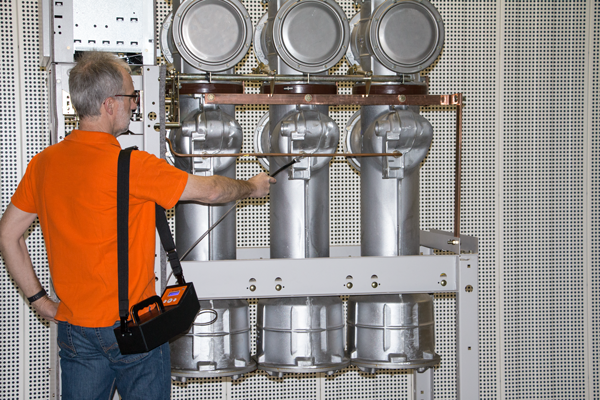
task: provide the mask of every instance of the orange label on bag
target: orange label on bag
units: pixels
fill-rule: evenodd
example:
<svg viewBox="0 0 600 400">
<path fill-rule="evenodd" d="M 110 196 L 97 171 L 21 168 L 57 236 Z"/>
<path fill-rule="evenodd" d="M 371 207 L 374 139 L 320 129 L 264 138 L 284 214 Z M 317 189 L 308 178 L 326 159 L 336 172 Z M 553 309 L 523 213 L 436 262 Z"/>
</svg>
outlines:
<svg viewBox="0 0 600 400">
<path fill-rule="evenodd" d="M 177 287 L 171 287 L 166 289 L 162 296 L 162 302 L 165 307 L 174 305 L 178 304 L 188 286 L 179 286 Z"/>
</svg>

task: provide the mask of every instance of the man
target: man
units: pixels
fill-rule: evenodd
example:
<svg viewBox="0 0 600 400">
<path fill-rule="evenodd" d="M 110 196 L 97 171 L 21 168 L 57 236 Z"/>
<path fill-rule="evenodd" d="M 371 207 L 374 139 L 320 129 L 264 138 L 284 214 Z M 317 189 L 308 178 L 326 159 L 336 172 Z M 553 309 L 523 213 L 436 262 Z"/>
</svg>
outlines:
<svg viewBox="0 0 600 400">
<path fill-rule="evenodd" d="M 118 307 L 116 193 L 117 160 L 121 148 L 116 136 L 127 131 L 132 113 L 137 108 L 135 92 L 127 64 L 112 54 L 91 52 L 84 54 L 70 73 L 69 85 L 72 102 L 80 118 L 79 129 L 74 131 L 63 141 L 44 150 L 33 158 L 0 222 L 0 248 L 8 270 L 28 300 L 41 317 L 58 323 L 58 342 L 60 349 L 63 399 L 110 399 L 116 388 L 123 399 L 170 399 L 170 359 L 168 343 L 148 353 L 123 356 L 119 351 L 113 331 L 119 319 Z M 129 293 L 130 304 L 135 304 L 155 294 L 154 257 L 155 229 L 154 202 L 169 210 L 180 200 L 208 203 L 224 203 L 247 197 L 265 197 L 274 179 L 263 173 L 243 182 L 219 176 L 201 177 L 190 175 L 143 151 L 131 153 L 129 231 L 130 240 Z M 33 269 L 23 235 L 37 216 L 44 234 L 53 285 L 60 302 L 54 302 L 45 293 Z"/>
</svg>

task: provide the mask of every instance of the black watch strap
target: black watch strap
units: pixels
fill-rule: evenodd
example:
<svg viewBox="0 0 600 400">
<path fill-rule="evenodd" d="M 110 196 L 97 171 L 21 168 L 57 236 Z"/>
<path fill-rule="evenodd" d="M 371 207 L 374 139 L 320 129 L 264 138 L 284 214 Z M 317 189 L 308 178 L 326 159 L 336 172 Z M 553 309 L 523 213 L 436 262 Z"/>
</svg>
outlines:
<svg viewBox="0 0 600 400">
<path fill-rule="evenodd" d="M 43 289 L 39 292 L 30 297 L 27 298 L 27 299 L 30 304 L 34 302 L 47 295 L 47 292 L 42 288 Z"/>
</svg>

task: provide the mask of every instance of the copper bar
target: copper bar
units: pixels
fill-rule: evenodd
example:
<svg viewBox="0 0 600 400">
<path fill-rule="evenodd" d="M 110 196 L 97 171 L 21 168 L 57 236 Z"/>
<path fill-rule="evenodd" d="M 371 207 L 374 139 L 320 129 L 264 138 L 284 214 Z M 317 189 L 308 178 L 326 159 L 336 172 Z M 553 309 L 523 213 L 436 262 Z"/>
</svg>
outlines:
<svg viewBox="0 0 600 400">
<path fill-rule="evenodd" d="M 184 154 L 178 153 L 174 150 L 170 139 L 166 138 L 168 144 L 171 152 L 175 157 L 188 158 L 199 157 L 203 158 L 226 157 L 299 157 L 303 158 L 308 157 L 335 157 L 339 156 L 344 157 L 375 157 L 379 156 L 394 157 L 399 157 L 403 155 L 399 152 L 393 153 L 365 153 L 361 154 L 343 153 L 331 153 L 327 154 L 323 153 L 316 154 L 310 153 L 230 153 L 208 154 Z"/>
<path fill-rule="evenodd" d="M 455 160 L 455 187 L 454 222 L 454 237 L 460 238 L 460 217 L 461 195 L 461 183 L 462 161 L 462 97 L 456 107 L 456 137 Z"/>
<path fill-rule="evenodd" d="M 235 94 L 211 93 L 205 96 L 205 104 L 272 104 L 276 105 L 297 104 L 332 105 L 410 105 L 416 106 L 439 105 L 443 105 L 447 98 L 439 95 L 368 95 L 337 95 L 315 94 Z"/>
</svg>

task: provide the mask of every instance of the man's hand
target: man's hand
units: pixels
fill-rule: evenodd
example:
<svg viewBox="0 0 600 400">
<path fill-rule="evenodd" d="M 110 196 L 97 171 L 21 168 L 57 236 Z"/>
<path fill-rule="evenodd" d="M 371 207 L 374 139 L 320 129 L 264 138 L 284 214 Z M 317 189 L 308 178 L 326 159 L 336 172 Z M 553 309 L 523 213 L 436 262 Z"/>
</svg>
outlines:
<svg viewBox="0 0 600 400">
<path fill-rule="evenodd" d="M 59 303 L 52 300 L 47 296 L 45 296 L 31 303 L 36 312 L 43 318 L 49 321 L 56 322 L 54 318 L 57 312 L 58 307 Z"/>
<path fill-rule="evenodd" d="M 264 197 L 269 193 L 270 188 L 270 184 L 276 183 L 276 179 L 272 177 L 263 172 L 262 172 L 254 176 L 247 181 L 253 185 L 253 189 L 249 197 L 255 198 L 259 198 Z"/>
</svg>

